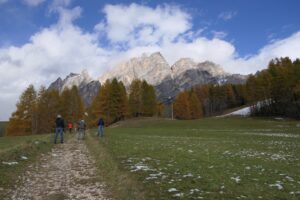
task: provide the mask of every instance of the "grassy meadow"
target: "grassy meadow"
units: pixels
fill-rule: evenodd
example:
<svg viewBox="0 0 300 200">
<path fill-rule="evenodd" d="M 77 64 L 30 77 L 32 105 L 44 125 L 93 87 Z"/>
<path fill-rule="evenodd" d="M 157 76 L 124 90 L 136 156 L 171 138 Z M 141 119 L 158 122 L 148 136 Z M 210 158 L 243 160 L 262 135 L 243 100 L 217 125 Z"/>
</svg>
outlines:
<svg viewBox="0 0 300 200">
<path fill-rule="evenodd" d="M 111 188 L 117 199 L 292 199 L 300 199 L 300 121 L 295 121 L 269 118 L 265 119 L 239 118 L 208 118 L 199 120 L 187 121 L 182 121 L 158 119 L 145 119 L 125 121 L 105 129 L 105 138 L 97 139 L 93 129 L 86 140 L 91 153 L 96 158 L 99 172 Z"/>
<path fill-rule="evenodd" d="M 23 136 L 7 137 L 1 137 L 0 140 L 0 197 L 5 196 L 5 194 L 2 194 L 2 188 L 13 188 L 14 184 L 20 174 L 21 175 L 27 168 L 28 164 L 34 162 L 40 154 L 49 151 L 53 145 L 49 138 L 51 138 L 49 134 L 42 135 Z"/>
</svg>

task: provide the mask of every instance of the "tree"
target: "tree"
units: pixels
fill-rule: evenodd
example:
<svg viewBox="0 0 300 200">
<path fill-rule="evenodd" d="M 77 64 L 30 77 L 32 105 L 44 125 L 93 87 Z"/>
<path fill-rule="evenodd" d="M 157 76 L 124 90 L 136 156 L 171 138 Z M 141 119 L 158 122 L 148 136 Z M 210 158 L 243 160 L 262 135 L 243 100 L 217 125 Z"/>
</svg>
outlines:
<svg viewBox="0 0 300 200">
<path fill-rule="evenodd" d="M 84 114 L 84 106 L 83 101 L 80 95 L 77 87 L 75 86 L 73 86 L 71 90 L 71 99 L 69 99 L 70 104 L 71 108 L 70 108 L 72 115 L 71 122 L 75 122 L 78 121 L 83 118 Z"/>
<path fill-rule="evenodd" d="M 9 123 L 7 129 L 7 135 L 22 135 L 35 134 L 37 131 L 37 108 L 36 104 L 37 100 L 37 95 L 33 85 L 30 85 L 22 94 L 19 101 L 16 106 L 17 106 L 17 110 L 13 113 L 9 121 Z"/>
<path fill-rule="evenodd" d="M 90 120 L 93 126 L 96 126 L 99 118 L 101 116 L 104 120 L 106 124 L 114 123 L 115 122 L 125 118 L 128 114 L 128 102 L 127 95 L 125 87 L 122 82 L 117 81 L 117 79 L 113 79 L 111 82 L 108 80 L 103 84 L 95 98 L 93 100 L 91 106 L 87 109 L 90 114 Z"/>
<path fill-rule="evenodd" d="M 109 95 L 109 110 L 110 114 L 111 122 L 115 122 L 118 121 L 123 118 L 126 114 L 127 107 L 126 91 L 124 94 L 124 88 L 125 88 L 122 82 L 118 82 L 117 79 L 114 78 L 111 83 L 109 90 L 110 90 Z"/>
<path fill-rule="evenodd" d="M 38 93 L 37 104 L 38 127 L 38 132 L 39 134 L 44 133 L 48 133 L 54 131 L 54 121 L 56 117 L 59 112 L 60 101 L 59 92 L 56 90 L 47 90 L 42 86 L 39 91 Z"/>
<path fill-rule="evenodd" d="M 120 81 L 119 84 L 120 90 L 121 102 L 120 100 L 121 114 L 120 112 L 121 119 L 125 119 L 129 114 L 128 95 L 127 97 L 127 94 L 126 89 L 123 83 L 123 82 Z"/>
<path fill-rule="evenodd" d="M 228 84 L 224 85 L 224 86 L 226 97 L 226 103 L 228 108 L 231 108 L 235 106 L 236 104 L 236 99 L 235 94 L 233 88 L 231 84 Z"/>
<path fill-rule="evenodd" d="M 60 105 L 59 103 L 60 107 L 59 110 L 61 115 L 64 119 L 66 121 L 70 121 L 72 117 L 71 104 L 70 106 L 71 92 L 68 88 L 65 88 L 60 95 Z"/>
<path fill-rule="evenodd" d="M 142 101 L 141 83 L 143 83 L 140 80 L 136 79 L 137 80 L 133 80 L 130 86 L 129 101 L 129 106 L 130 112 L 132 116 L 137 117 L 141 115 Z"/>
<path fill-rule="evenodd" d="M 60 112 L 62 116 L 66 122 L 76 122 L 83 118 L 84 112 L 84 108 L 83 101 L 80 95 L 79 94 L 78 88 L 75 86 L 74 85 L 71 89 L 67 88 L 64 89 L 60 96 Z"/>
<path fill-rule="evenodd" d="M 177 119 L 190 119 L 190 112 L 189 97 L 189 93 L 186 91 L 180 93 L 179 94 L 176 99 L 173 106 L 174 106 L 174 114 Z"/>
<path fill-rule="evenodd" d="M 107 80 L 101 87 L 93 100 L 91 105 L 89 109 L 89 115 L 91 119 L 90 121 L 91 121 L 92 126 L 96 126 L 99 118 L 101 116 L 107 125 L 110 121 L 109 104 L 110 103 L 109 96 L 110 88 L 110 84 L 111 84 L 109 80 Z"/>
<path fill-rule="evenodd" d="M 287 57 L 285 58 L 278 58 L 271 60 L 267 69 L 257 73 L 253 76 L 250 76 L 247 81 L 247 93 L 249 93 L 250 99 L 254 104 L 252 111 L 253 116 L 254 115 L 272 116 L 277 115 L 291 117 L 300 118 L 299 101 L 297 93 L 298 89 L 298 84 L 300 77 L 300 63 L 299 58 L 293 62 Z M 259 106 L 257 106 L 255 102 L 259 102 Z"/>
<path fill-rule="evenodd" d="M 190 114 L 190 118 L 193 119 L 197 119 L 202 117 L 203 115 L 202 105 L 200 101 L 194 91 L 195 90 L 191 90 L 189 96 L 189 102 Z"/>
<path fill-rule="evenodd" d="M 144 80 L 143 79 L 141 86 L 141 100 L 142 104 L 141 107 L 141 111 L 142 115 L 147 116 L 152 116 L 155 114 L 156 110 L 156 96 L 154 87 L 150 85 Z"/>
</svg>

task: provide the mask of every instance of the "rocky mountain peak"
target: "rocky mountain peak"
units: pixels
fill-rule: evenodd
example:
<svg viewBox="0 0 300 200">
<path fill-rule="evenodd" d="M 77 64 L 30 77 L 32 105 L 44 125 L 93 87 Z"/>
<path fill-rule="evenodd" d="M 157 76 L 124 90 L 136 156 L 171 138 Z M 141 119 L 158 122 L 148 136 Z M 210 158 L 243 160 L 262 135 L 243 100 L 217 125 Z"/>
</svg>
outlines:
<svg viewBox="0 0 300 200">
<path fill-rule="evenodd" d="M 149 57 L 152 59 L 161 59 L 165 61 L 165 59 L 161 53 L 159 52 L 156 52 L 152 53 Z"/>
<path fill-rule="evenodd" d="M 67 77 L 64 79 L 68 79 L 79 75 L 80 74 L 74 73 L 71 72 L 68 76 L 67 74 Z"/>
<path fill-rule="evenodd" d="M 208 72 L 213 76 L 217 76 L 228 75 L 228 73 L 226 73 L 223 69 L 223 68 L 218 65 L 214 63 L 209 61 L 204 61 L 206 62 L 199 63 L 197 64 L 197 68 L 204 70 L 202 71 L 206 71 Z"/>
<path fill-rule="evenodd" d="M 74 85 L 75 87 L 76 85 L 79 90 L 79 92 L 82 97 L 85 104 L 85 105 L 89 105 L 90 104 L 92 99 L 97 93 L 100 87 L 100 82 L 96 80 L 96 81 L 91 77 L 86 69 L 85 69 L 79 74 L 75 73 L 71 73 L 64 79 L 59 78 L 54 82 L 50 85 L 48 89 L 52 89 L 57 90 L 61 92 L 65 89 L 71 89 Z"/>
<path fill-rule="evenodd" d="M 62 90 L 64 90 L 66 88 L 70 89 L 74 86 L 80 87 L 80 85 L 89 83 L 89 82 L 93 81 L 92 77 L 89 75 L 87 70 L 85 68 L 80 74 L 72 73 L 69 74 L 63 81 L 63 85 Z"/>
<path fill-rule="evenodd" d="M 176 62 L 171 66 L 171 71 L 172 69 L 173 75 L 175 75 L 176 76 L 189 69 L 191 69 L 195 68 L 197 64 L 190 58 L 182 58 Z"/>
<path fill-rule="evenodd" d="M 134 79 L 143 79 L 155 86 L 157 97 L 162 100 L 169 96 L 174 97 L 181 91 L 188 89 L 196 85 L 211 84 L 226 84 L 224 83 L 240 84 L 245 82 L 247 76 L 226 73 L 222 68 L 222 67 L 212 62 L 208 61 L 198 63 L 190 58 L 181 58 L 171 66 L 168 63 L 160 52 L 156 52 L 151 54 L 144 53 L 141 56 L 132 58 L 119 64 L 111 70 L 102 75 L 98 80 L 93 80 L 90 76 L 87 70 L 83 70 L 80 74 L 71 73 L 64 79 L 59 78 L 49 86 L 49 89 L 55 89 L 62 91 L 66 88 L 72 88 L 74 85 L 78 87 L 81 95 L 86 105 L 90 104 L 92 99 L 97 93 L 100 87 L 100 82 L 103 83 L 107 80 L 116 79 L 123 82 L 127 88 Z"/>
<path fill-rule="evenodd" d="M 157 52 L 150 55 L 144 54 L 142 56 L 133 58 L 126 62 L 121 63 L 114 68 L 113 70 L 106 73 L 102 75 L 99 79 L 101 83 L 104 83 L 107 79 L 111 79 L 116 78 L 121 81 L 127 86 L 135 79 L 142 79 L 146 80 L 150 84 L 156 85 L 166 76 L 170 73 L 170 67 L 162 55 L 158 52 Z"/>
</svg>

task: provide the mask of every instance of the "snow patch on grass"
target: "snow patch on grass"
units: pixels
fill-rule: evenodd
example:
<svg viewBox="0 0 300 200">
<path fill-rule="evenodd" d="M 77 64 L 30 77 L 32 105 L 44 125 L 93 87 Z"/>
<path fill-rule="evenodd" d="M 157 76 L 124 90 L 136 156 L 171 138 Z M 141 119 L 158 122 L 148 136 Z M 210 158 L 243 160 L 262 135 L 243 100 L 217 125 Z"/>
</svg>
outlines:
<svg viewBox="0 0 300 200">
<path fill-rule="evenodd" d="M 17 165 L 19 163 L 15 161 L 7 162 L 3 161 L 2 164 L 11 166 L 12 165 Z"/>
<path fill-rule="evenodd" d="M 240 183 L 241 179 L 240 176 L 236 176 L 238 177 L 232 177 L 230 178 L 236 182 L 236 183 Z"/>
</svg>

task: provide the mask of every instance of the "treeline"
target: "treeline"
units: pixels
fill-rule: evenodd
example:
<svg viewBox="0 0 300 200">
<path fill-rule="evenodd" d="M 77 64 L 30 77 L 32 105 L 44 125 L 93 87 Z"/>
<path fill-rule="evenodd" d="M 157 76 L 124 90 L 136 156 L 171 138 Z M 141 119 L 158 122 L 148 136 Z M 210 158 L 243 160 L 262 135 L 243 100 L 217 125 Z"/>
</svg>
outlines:
<svg viewBox="0 0 300 200">
<path fill-rule="evenodd" d="M 48 90 L 44 87 L 41 87 L 37 93 L 33 85 L 30 85 L 22 94 L 16 106 L 17 108 L 10 118 L 6 131 L 6 135 L 22 135 L 37 134 L 53 132 L 55 127 L 54 121 L 59 113 L 65 121 L 65 124 L 78 122 L 79 120 L 84 119 L 88 122 L 88 126 L 92 127 L 96 126 L 99 118 L 102 117 L 107 125 L 129 117 L 152 116 L 156 114 L 157 110 L 157 102 L 154 87 L 150 85 L 145 81 L 135 80 L 131 83 L 128 94 L 122 82 L 113 79 L 112 81 L 108 80 L 102 86 L 89 107 L 85 108 L 82 100 L 79 94 L 78 88 L 74 86 L 70 89 L 66 88 L 60 93 L 56 90 Z"/>
<path fill-rule="evenodd" d="M 19 101 L 16 106 L 17 107 L 16 111 L 12 115 L 6 129 L 6 135 L 12 136 L 13 135 L 24 135 L 46 133 L 53 132 L 55 126 L 54 121 L 58 113 L 64 117 L 66 123 L 69 122 L 75 122 L 82 118 L 84 113 L 84 109 L 83 102 L 79 94 L 78 90 L 76 86 L 72 87 L 72 89 L 66 89 L 60 94 L 55 90 L 46 90 L 46 88 L 42 86 L 37 93 L 33 85 L 31 85 L 21 94 Z"/>
<path fill-rule="evenodd" d="M 138 80 L 134 80 L 131 84 L 127 94 L 124 84 L 116 79 L 111 80 L 107 80 L 101 87 L 98 93 L 93 100 L 92 105 L 88 108 L 89 118 L 89 123 L 92 127 L 97 125 L 97 121 L 101 116 L 107 125 L 129 117 L 152 116 L 156 114 L 156 108 L 157 102 L 154 87 L 150 85 L 145 81 Z"/>
<path fill-rule="evenodd" d="M 268 68 L 260 72 L 255 75 L 250 76 L 247 81 L 246 85 L 248 97 L 248 101 L 253 104 L 251 111 L 253 115 L 260 116 L 281 116 L 295 118 L 300 119 L 300 62 L 299 58 L 294 61 L 287 57 L 285 58 L 275 59 L 270 62 Z"/>
<path fill-rule="evenodd" d="M 177 119 L 195 119 L 200 118 L 204 116 L 209 116 L 217 114 L 222 112 L 227 109 L 232 108 L 246 104 L 246 93 L 244 85 L 235 85 L 229 84 L 221 85 L 217 85 L 207 84 L 209 85 L 195 86 L 190 90 L 179 93 L 174 103 L 174 114 Z"/>
<path fill-rule="evenodd" d="M 221 114 L 224 110 L 248 104 L 251 108 L 251 114 L 254 116 L 282 116 L 300 119 L 300 59 L 293 61 L 287 57 L 286 58 L 274 59 L 269 63 L 268 68 L 248 77 L 246 84 L 240 85 L 233 85 L 229 84 L 221 85 L 211 85 L 195 86 L 190 90 L 179 93 L 174 103 L 174 107 L 175 117 L 179 119 L 194 119 L 206 116 Z"/>
</svg>

